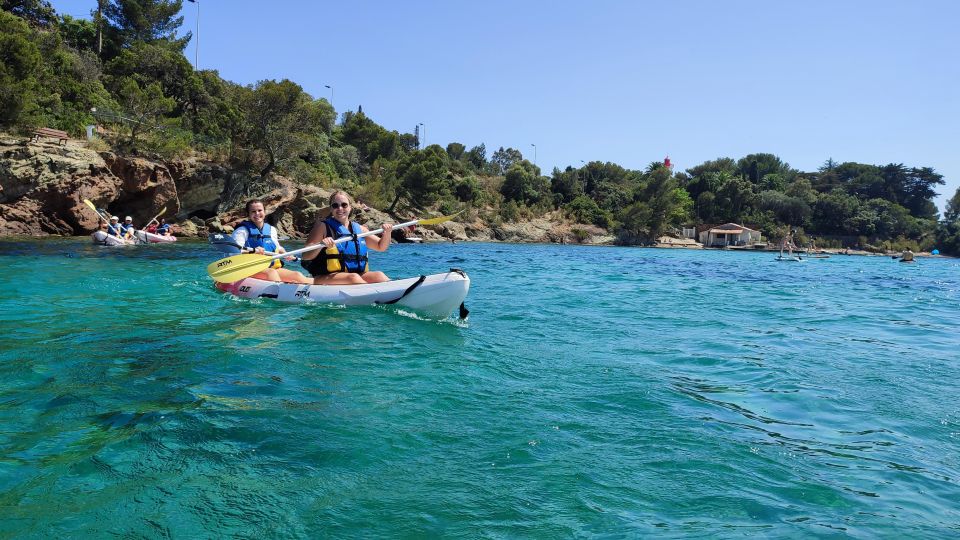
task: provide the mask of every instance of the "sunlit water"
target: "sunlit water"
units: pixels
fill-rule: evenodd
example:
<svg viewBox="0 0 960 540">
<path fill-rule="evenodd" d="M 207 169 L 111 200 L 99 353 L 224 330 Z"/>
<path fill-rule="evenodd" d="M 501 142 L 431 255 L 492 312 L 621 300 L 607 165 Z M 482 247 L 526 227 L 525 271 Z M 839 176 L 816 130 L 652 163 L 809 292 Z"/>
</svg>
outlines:
<svg viewBox="0 0 960 540">
<path fill-rule="evenodd" d="M 384 307 L 348 308 L 233 299 L 214 290 L 204 268 L 217 255 L 202 243 L 107 249 L 77 239 L 0 244 L 0 538 L 167 537 L 448 537 L 477 538 L 821 536 L 939 538 L 960 536 L 960 361 L 960 262 L 927 258 L 908 265 L 883 257 L 846 257 L 778 264 L 770 253 L 483 244 L 396 245 L 372 263 L 396 278 L 462 267 L 472 278 L 467 323 L 432 320 Z"/>
</svg>

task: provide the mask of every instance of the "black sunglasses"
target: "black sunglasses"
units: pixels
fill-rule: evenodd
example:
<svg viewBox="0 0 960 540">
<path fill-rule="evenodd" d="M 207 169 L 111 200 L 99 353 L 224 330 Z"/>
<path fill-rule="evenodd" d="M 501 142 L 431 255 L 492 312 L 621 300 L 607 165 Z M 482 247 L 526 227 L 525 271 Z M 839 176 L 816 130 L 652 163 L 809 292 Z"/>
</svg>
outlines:
<svg viewBox="0 0 960 540">
<path fill-rule="evenodd" d="M 335 202 L 330 204 L 332 209 L 345 208 L 349 207 L 349 203 L 347 202 L 341 203 L 339 204 Z"/>
</svg>

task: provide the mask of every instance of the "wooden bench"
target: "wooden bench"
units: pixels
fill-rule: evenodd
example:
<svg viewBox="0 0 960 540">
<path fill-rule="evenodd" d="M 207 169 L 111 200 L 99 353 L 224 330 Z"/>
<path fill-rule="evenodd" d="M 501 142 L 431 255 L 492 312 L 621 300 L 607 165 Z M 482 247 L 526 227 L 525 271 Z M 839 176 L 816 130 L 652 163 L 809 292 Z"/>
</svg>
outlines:
<svg viewBox="0 0 960 540">
<path fill-rule="evenodd" d="M 69 137 L 67 132 L 49 128 L 37 128 L 34 132 L 34 140 L 38 140 L 42 137 L 57 138 L 61 144 L 65 144 Z"/>
</svg>

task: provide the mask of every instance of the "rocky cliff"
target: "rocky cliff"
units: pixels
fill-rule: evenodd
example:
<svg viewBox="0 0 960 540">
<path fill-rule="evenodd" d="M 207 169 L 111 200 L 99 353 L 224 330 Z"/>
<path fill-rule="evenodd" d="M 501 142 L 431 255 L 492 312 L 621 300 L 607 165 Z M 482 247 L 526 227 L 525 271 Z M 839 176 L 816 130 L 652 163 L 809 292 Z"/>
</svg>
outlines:
<svg viewBox="0 0 960 540">
<path fill-rule="evenodd" d="M 203 237 L 212 232 L 229 232 L 244 216 L 243 206 L 247 200 L 256 197 L 264 200 L 271 221 L 290 237 L 300 238 L 306 235 L 317 217 L 325 212 L 330 191 L 315 186 L 299 184 L 278 175 L 264 180 L 258 176 L 230 170 L 218 164 L 189 160 L 171 162 L 95 151 L 83 141 L 72 140 L 63 145 L 54 140 L 36 141 L 0 134 L 0 236 L 24 235 L 31 236 L 88 234 L 97 228 L 99 217 L 83 201 L 88 199 L 111 215 L 132 216 L 135 224 L 143 224 L 163 209 L 165 219 L 173 224 L 176 235 Z M 417 230 L 416 235 L 428 241 L 465 240 L 531 242 L 565 242 L 608 243 L 613 240 L 595 227 L 569 224 L 558 214 L 530 221 L 493 226 L 475 217 L 448 222 L 430 229 Z M 395 222 L 405 220 L 405 216 L 393 216 L 372 208 L 355 215 L 357 220 L 373 228 L 386 221 Z"/>
</svg>

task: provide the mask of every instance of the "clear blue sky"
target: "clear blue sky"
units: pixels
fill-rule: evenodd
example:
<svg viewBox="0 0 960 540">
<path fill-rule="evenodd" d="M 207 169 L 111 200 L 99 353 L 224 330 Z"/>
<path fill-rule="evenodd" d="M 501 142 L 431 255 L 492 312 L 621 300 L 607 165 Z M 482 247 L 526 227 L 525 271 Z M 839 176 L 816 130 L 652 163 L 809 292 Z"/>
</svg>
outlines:
<svg viewBox="0 0 960 540">
<path fill-rule="evenodd" d="M 600 159 L 638 170 L 669 155 L 679 171 L 718 157 L 739 158 L 754 152 L 771 152 L 798 169 L 812 172 L 826 160 L 932 167 L 947 179 L 936 201 L 941 210 L 960 184 L 960 46 L 956 26 L 960 18 L 960 0 L 891 1 L 865 0 L 782 2 L 773 0 L 549 1 L 424 2 L 367 0 L 354 2 L 199 0 L 199 67 L 218 70 L 223 78 L 242 84 L 288 77 L 316 98 L 332 98 L 338 113 L 362 105 L 365 113 L 387 129 L 410 133 L 423 122 L 427 144 L 460 142 L 470 147 L 484 142 L 489 156 L 499 147 L 515 147 L 549 174 L 551 169 Z M 57 12 L 87 18 L 96 0 L 53 0 Z M 198 5 L 184 1 L 184 30 L 196 31 Z M 184 52 L 193 63 L 197 36 Z"/>
</svg>

